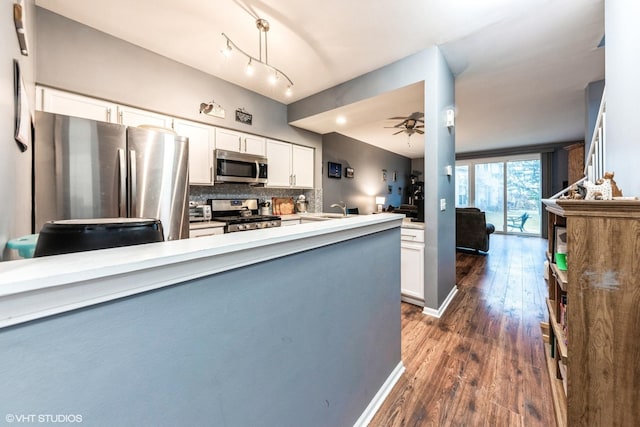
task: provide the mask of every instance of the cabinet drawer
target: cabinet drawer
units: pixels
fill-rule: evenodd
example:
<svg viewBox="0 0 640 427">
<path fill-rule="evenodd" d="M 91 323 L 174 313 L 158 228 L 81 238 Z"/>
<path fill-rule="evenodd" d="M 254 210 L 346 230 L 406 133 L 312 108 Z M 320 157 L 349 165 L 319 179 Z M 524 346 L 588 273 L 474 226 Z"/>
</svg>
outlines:
<svg viewBox="0 0 640 427">
<path fill-rule="evenodd" d="M 224 234 L 224 230 L 223 227 L 210 227 L 212 228 L 207 228 L 191 229 L 189 233 L 189 238 L 204 237 L 214 235 Z"/>
<path fill-rule="evenodd" d="M 403 241 L 424 242 L 424 230 L 416 229 L 401 228 L 401 240 Z"/>
</svg>

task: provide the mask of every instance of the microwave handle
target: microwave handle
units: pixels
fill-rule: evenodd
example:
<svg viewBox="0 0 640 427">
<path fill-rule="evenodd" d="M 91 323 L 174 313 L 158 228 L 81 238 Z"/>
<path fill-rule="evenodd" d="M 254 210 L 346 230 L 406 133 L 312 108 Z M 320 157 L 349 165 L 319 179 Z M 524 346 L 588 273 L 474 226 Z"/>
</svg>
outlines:
<svg viewBox="0 0 640 427">
<path fill-rule="evenodd" d="M 256 170 L 255 179 L 257 183 L 260 177 L 260 165 L 258 161 L 256 159 L 255 163 L 256 167 Z"/>
</svg>

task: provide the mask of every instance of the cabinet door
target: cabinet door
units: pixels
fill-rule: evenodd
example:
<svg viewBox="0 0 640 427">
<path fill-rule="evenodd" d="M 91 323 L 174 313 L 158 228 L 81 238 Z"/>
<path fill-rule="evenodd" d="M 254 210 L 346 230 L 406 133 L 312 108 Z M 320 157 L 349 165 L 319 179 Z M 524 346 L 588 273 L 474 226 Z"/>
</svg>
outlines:
<svg viewBox="0 0 640 427">
<path fill-rule="evenodd" d="M 243 141 L 243 145 L 242 150 L 247 153 L 256 155 L 265 156 L 266 152 L 266 147 L 265 138 L 250 135 L 246 135 L 242 137 Z"/>
<path fill-rule="evenodd" d="M 291 144 L 279 141 L 267 140 L 266 147 L 266 156 L 268 160 L 268 179 L 267 186 L 276 187 L 290 187 L 292 182 L 291 179 L 291 157 L 292 153 Z"/>
<path fill-rule="evenodd" d="M 36 94 L 36 101 L 37 109 L 42 111 L 89 119 L 99 121 L 116 123 L 116 118 L 117 104 L 88 97 L 73 94 L 48 88 L 37 87 Z"/>
<path fill-rule="evenodd" d="M 312 148 L 295 145 L 292 145 L 292 183 L 294 187 L 301 188 L 313 188 L 314 180 L 314 149 Z"/>
<path fill-rule="evenodd" d="M 424 260 L 424 244 L 401 241 L 401 292 L 402 294 L 415 299 L 424 300 L 424 276 L 423 272 Z"/>
<path fill-rule="evenodd" d="M 240 134 L 236 132 L 224 129 L 216 128 L 215 139 L 215 145 L 216 149 L 227 150 L 229 151 L 240 152 L 241 138 Z"/>
<path fill-rule="evenodd" d="M 148 125 L 163 128 L 172 128 L 173 119 L 170 117 L 144 110 L 137 109 L 130 107 L 118 105 L 118 113 L 119 123 L 123 125 L 135 127 L 142 125 Z"/>
<path fill-rule="evenodd" d="M 174 126 L 178 135 L 188 137 L 189 139 L 189 180 L 190 184 L 200 184 L 213 185 L 212 177 L 213 151 L 215 132 L 215 128 L 207 125 L 180 120 L 176 120 Z"/>
</svg>

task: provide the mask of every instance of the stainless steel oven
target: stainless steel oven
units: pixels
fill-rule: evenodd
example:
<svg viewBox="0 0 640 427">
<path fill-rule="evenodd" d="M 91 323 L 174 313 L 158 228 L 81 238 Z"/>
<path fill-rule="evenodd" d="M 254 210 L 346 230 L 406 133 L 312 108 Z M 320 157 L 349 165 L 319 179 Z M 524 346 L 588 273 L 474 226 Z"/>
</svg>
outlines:
<svg viewBox="0 0 640 427">
<path fill-rule="evenodd" d="M 207 204 L 211 206 L 212 216 L 212 221 L 225 222 L 224 232 L 227 233 L 277 227 L 281 227 L 281 218 L 278 216 L 258 214 L 258 199 L 208 199 Z"/>
<path fill-rule="evenodd" d="M 215 170 L 215 183 L 230 183 L 266 184 L 267 180 L 267 173 L 268 169 L 267 158 L 260 156 L 223 150 L 214 150 Z"/>
</svg>

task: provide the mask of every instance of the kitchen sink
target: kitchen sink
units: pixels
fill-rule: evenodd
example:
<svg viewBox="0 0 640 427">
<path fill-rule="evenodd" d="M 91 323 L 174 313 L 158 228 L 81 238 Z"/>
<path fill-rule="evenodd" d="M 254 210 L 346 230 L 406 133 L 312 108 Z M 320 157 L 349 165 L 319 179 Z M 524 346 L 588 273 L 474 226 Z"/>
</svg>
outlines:
<svg viewBox="0 0 640 427">
<path fill-rule="evenodd" d="M 355 216 L 356 215 L 349 215 L 345 216 L 339 213 L 313 213 L 311 214 L 300 215 L 302 220 L 315 221 L 322 221 L 347 218 Z"/>
</svg>

